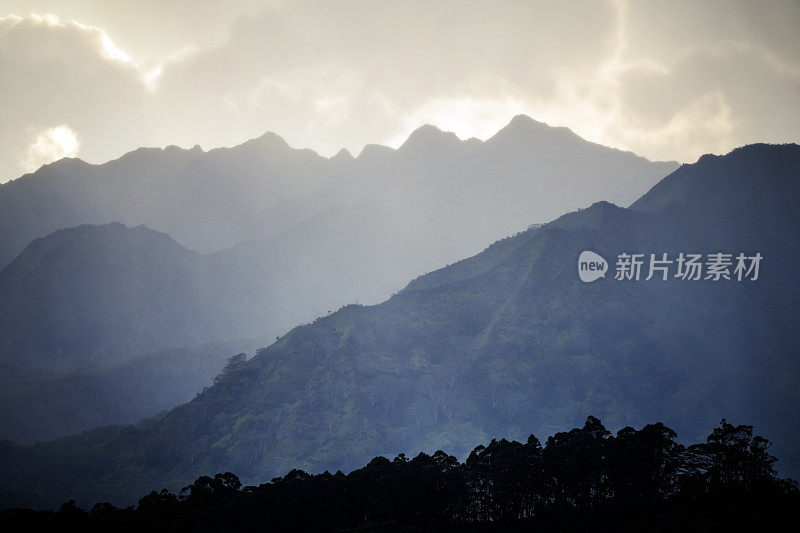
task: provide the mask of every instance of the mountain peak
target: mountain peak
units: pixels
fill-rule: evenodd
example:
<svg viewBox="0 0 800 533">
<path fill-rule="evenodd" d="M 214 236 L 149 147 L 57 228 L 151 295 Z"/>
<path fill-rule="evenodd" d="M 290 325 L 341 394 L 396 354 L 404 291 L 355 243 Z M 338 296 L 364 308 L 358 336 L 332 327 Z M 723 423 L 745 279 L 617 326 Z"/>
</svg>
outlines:
<svg viewBox="0 0 800 533">
<path fill-rule="evenodd" d="M 461 142 L 454 132 L 444 131 L 433 125 L 425 124 L 413 131 L 399 149 L 400 150 L 414 149 L 418 147 L 427 148 L 431 147 L 438 148 L 445 144 L 455 144 Z"/>
<path fill-rule="evenodd" d="M 248 146 L 271 149 L 288 149 L 290 147 L 283 137 L 271 131 L 269 131 L 258 137 L 249 140 L 239 146 L 246 147 Z"/>
<path fill-rule="evenodd" d="M 553 221 L 544 225 L 548 227 L 557 227 L 571 229 L 596 226 L 603 221 L 618 220 L 622 217 L 628 217 L 628 212 L 626 209 L 607 201 L 598 201 L 585 208 L 565 214 Z"/>
<path fill-rule="evenodd" d="M 340 149 L 335 155 L 329 158 L 332 161 L 350 161 L 354 160 L 353 155 L 345 148 Z"/>
<path fill-rule="evenodd" d="M 79 264 L 87 258 L 94 260 L 104 261 L 126 251 L 135 250 L 138 254 L 143 251 L 168 250 L 174 254 L 195 254 L 180 245 L 167 234 L 152 229 L 142 224 L 132 227 L 127 226 L 120 222 L 114 221 L 103 224 L 84 224 L 57 230 L 47 235 L 34 239 L 2 272 L 3 276 L 27 275 L 26 272 L 33 272 L 45 256 L 49 257 L 47 265 L 66 258 Z"/>
<path fill-rule="evenodd" d="M 387 155 L 395 152 L 395 150 L 387 146 L 382 145 L 378 144 L 366 144 L 360 153 L 357 159 L 367 159 L 383 155 Z"/>
<path fill-rule="evenodd" d="M 118 241 L 126 239 L 140 240 L 145 239 L 168 242 L 180 248 L 180 245 L 166 233 L 152 229 L 142 223 L 135 226 L 128 226 L 118 221 L 112 221 L 101 224 L 85 224 L 59 229 L 47 235 L 34 240 L 31 244 L 38 242 L 94 241 L 96 239 L 103 239 L 110 238 Z"/>
<path fill-rule="evenodd" d="M 568 128 L 564 127 L 551 126 L 546 123 L 538 121 L 524 114 L 518 114 L 512 118 L 510 122 L 487 141 L 505 141 L 519 139 L 529 142 L 538 142 L 552 141 L 556 139 L 567 140 L 578 140 L 587 142 L 580 137 Z"/>
<path fill-rule="evenodd" d="M 566 130 L 567 128 L 552 126 L 544 122 L 538 121 L 525 114 L 519 114 L 514 116 L 504 128 L 499 131 L 505 130 L 520 131 L 544 131 L 558 129 Z"/>
<path fill-rule="evenodd" d="M 37 175 L 63 174 L 76 175 L 95 165 L 93 165 L 79 158 L 73 157 L 65 157 L 56 161 L 42 165 L 40 168 L 33 172 L 22 176 Z"/>
<path fill-rule="evenodd" d="M 527 115 L 523 114 L 517 114 L 510 120 L 507 126 L 513 126 L 517 127 L 522 126 L 529 126 L 533 125 L 538 126 L 550 126 L 543 122 L 538 121 Z"/>
</svg>

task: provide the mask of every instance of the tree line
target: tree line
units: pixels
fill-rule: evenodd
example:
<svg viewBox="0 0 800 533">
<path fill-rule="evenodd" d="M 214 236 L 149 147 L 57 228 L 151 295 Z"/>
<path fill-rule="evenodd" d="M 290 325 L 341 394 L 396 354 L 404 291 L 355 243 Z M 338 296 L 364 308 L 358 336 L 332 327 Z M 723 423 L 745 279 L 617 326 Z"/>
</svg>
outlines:
<svg viewBox="0 0 800 533">
<path fill-rule="evenodd" d="M 676 433 L 661 423 L 648 425 L 639 430 L 627 427 L 612 435 L 597 418 L 589 416 L 583 427 L 549 437 L 544 446 L 532 434 L 525 443 L 500 439 L 474 449 L 463 463 L 440 450 L 431 455 L 422 453 L 411 459 L 402 454 L 391 460 L 380 456 L 346 475 L 341 472 L 312 475 L 297 469 L 258 486 L 244 486 L 232 472 L 201 477 L 175 495 L 166 489 L 143 496 L 136 505 L 121 509 L 101 502 L 86 512 L 69 500 L 58 512 L 14 510 L 0 512 L 0 526 L 43 528 L 81 527 L 88 530 L 287 530 L 291 531 L 431 529 L 575 531 L 663 530 L 700 531 L 751 528 L 765 531 L 787 519 L 796 524 L 792 511 L 800 502 L 797 485 L 793 480 L 779 478 L 775 469 L 776 458 L 768 453 L 769 441 L 753 434 L 752 426 L 730 424 L 724 418 L 704 442 L 686 447 L 676 442 Z"/>
</svg>

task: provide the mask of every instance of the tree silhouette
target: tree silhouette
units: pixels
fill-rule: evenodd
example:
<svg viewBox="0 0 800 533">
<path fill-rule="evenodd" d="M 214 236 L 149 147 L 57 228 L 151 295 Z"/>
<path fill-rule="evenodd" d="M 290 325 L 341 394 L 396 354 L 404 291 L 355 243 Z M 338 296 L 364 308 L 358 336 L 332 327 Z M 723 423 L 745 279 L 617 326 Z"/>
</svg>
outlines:
<svg viewBox="0 0 800 533">
<path fill-rule="evenodd" d="M 229 472 L 199 477 L 176 495 L 165 489 L 143 496 L 136 507 L 119 509 L 108 503 L 98 503 L 86 514 L 71 500 L 62 505 L 59 513 L 11 511 L 0 512 L 2 530 L 73 528 L 103 531 L 176 530 L 199 531 L 237 530 L 318 531 L 347 529 L 394 530 L 408 526 L 431 531 L 466 525 L 499 529 L 525 527 L 563 531 L 672 530 L 769 529 L 790 518 L 800 502 L 796 482 L 778 479 L 766 439 L 753 435 L 752 426 L 733 426 L 723 419 L 704 442 L 685 448 L 676 442 L 676 432 L 658 422 L 637 430 L 627 426 L 613 435 L 591 415 L 582 427 L 550 436 L 544 447 L 533 434 L 523 443 L 501 439 L 474 448 L 464 463 L 440 450 L 431 455 L 420 453 L 411 460 L 401 453 L 392 460 L 381 456 L 347 475 L 340 472 L 313 475 L 297 469 L 262 485 L 243 487 L 237 476 Z"/>
</svg>

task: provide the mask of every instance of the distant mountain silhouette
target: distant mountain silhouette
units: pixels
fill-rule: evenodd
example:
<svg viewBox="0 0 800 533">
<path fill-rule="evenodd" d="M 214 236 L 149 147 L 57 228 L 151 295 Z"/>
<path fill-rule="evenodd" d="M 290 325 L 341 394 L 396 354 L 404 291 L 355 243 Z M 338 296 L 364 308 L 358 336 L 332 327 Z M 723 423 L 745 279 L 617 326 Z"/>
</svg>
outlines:
<svg viewBox="0 0 800 533">
<path fill-rule="evenodd" d="M 232 471 L 249 481 L 268 479 L 294 468 L 316 471 L 355 468 L 374 455 L 446 448 L 459 457 L 496 434 L 523 440 L 528 434 L 549 435 L 581 422 L 589 412 L 599 415 L 612 429 L 661 419 L 684 439 L 700 439 L 722 418 L 753 421 L 756 431 L 774 441 L 779 470 L 795 475 L 800 472 L 798 394 L 800 390 L 800 288 L 795 275 L 800 256 L 797 183 L 800 178 L 800 146 L 752 145 L 720 157 L 708 156 L 669 175 L 627 210 L 604 201 L 500 241 L 475 256 L 415 279 L 396 295 L 377 306 L 352 305 L 294 329 L 186 405 L 131 427 L 104 428 L 26 449 L 6 443 L 0 456 L 7 505 L 21 501 L 64 501 L 68 495 L 90 503 L 111 496 L 124 503 L 157 486 L 178 487 L 207 472 Z M 668 253 L 674 259 L 678 253 L 762 253 L 764 260 L 758 281 L 613 280 L 614 263 L 619 253 Z M 577 258 L 582 250 L 593 250 L 612 263 L 606 279 L 584 285 L 577 276 Z"/>
<path fill-rule="evenodd" d="M 327 160 L 310 150 L 295 150 L 273 132 L 235 147 L 214 149 L 142 148 L 102 165 L 90 165 L 74 158 L 58 161 L 0 187 L 0 267 L 8 263 L 34 239 L 66 227 L 119 221 L 127 225 L 144 225 L 169 234 L 185 247 L 205 252 L 219 250 L 242 241 L 260 240 L 276 235 L 325 209 L 366 202 L 435 221 L 445 234 L 464 225 L 465 233 L 477 230 L 468 247 L 458 248 L 451 261 L 478 251 L 485 243 L 527 226 L 532 220 L 545 221 L 564 211 L 602 199 L 628 204 L 678 165 L 674 163 L 652 163 L 638 156 L 586 142 L 564 128 L 552 128 L 520 115 L 488 142 L 463 141 L 430 125 L 415 131 L 399 151 L 384 147 L 367 147 L 355 160 L 346 150 Z M 447 243 L 436 231 L 427 237 L 433 245 Z M 439 213 L 441 199 L 447 200 L 447 210 Z"/>
<path fill-rule="evenodd" d="M 209 250 L 261 235 L 266 231 L 279 231 L 302 219 L 302 214 L 295 219 L 281 209 L 328 182 L 327 160 L 308 150 L 293 150 L 276 134 L 266 134 L 234 148 L 221 148 L 204 152 L 198 147 L 187 151 L 173 146 L 164 149 L 142 148 L 102 165 L 91 165 L 76 159 L 66 159 L 44 166 L 36 172 L 0 186 L 0 264 L 7 264 L 32 240 L 63 228 L 86 224 L 100 224 L 117 221 L 130 225 L 144 224 L 152 228 L 169 233 L 190 248 Z M 288 225 L 282 226 L 276 220 L 281 220 Z"/>
</svg>

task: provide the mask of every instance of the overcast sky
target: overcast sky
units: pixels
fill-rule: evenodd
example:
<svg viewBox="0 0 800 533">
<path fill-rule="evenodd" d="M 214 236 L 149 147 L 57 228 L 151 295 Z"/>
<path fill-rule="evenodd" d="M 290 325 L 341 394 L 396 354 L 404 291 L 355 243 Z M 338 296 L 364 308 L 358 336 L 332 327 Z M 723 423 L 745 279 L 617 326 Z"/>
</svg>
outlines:
<svg viewBox="0 0 800 533">
<path fill-rule="evenodd" d="M 230 146 L 272 130 L 294 145 L 331 155 L 344 146 L 356 155 L 367 142 L 398 146 L 411 130 L 430 122 L 463 137 L 487 138 L 519 112 L 553 125 L 566 126 L 587 139 L 636 152 L 652 159 L 693 161 L 704 152 L 720 153 L 750 142 L 800 142 L 800 1 L 533 2 L 297 1 L 126 1 L 0 0 L 0 183 L 62 156 L 74 155 L 91 162 L 103 162 L 139 146 Z"/>
</svg>

